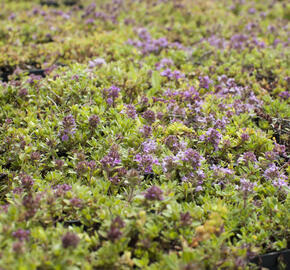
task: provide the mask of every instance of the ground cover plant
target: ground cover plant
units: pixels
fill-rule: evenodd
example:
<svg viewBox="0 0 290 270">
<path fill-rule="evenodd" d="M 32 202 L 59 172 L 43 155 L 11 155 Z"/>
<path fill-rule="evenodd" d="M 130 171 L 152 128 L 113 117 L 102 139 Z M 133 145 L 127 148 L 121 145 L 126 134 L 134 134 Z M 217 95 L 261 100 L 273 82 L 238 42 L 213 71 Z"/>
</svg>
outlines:
<svg viewBox="0 0 290 270">
<path fill-rule="evenodd" d="M 290 113 L 289 106 L 289 27 L 290 5 L 286 0 L 227 0 L 115 0 L 109 1 L 77 0 L 2 0 L 0 6 L 0 269 L 46 270 L 53 269 L 260 269 L 250 261 L 255 255 L 290 248 L 289 146 Z M 285 261 L 279 259 L 281 269 L 286 269 Z"/>
</svg>

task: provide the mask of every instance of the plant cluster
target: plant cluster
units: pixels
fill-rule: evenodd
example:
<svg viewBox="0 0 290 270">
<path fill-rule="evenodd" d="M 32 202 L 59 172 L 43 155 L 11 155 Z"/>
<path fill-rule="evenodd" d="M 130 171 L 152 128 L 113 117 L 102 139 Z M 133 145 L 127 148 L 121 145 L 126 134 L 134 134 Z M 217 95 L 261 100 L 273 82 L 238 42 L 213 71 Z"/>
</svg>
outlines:
<svg viewBox="0 0 290 270">
<path fill-rule="evenodd" d="M 100 0 L 3 0 L 0 6 L 0 269 L 46 270 L 55 269 L 192 269 L 258 269 L 250 261 L 255 255 L 290 248 L 289 141 L 290 120 L 289 26 L 289 5 L 288 1 L 228 0 L 157 0 Z"/>
</svg>

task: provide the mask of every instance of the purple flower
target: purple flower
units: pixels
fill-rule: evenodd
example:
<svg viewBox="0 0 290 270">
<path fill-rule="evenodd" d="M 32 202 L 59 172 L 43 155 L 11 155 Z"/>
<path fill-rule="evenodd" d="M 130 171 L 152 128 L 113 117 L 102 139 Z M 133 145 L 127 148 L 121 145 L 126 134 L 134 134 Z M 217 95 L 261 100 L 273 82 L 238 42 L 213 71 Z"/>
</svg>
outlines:
<svg viewBox="0 0 290 270">
<path fill-rule="evenodd" d="M 94 24 L 95 20 L 94 18 L 88 18 L 85 22 L 85 24 Z"/>
<path fill-rule="evenodd" d="M 196 172 L 197 178 L 199 181 L 203 180 L 205 177 L 204 171 L 202 170 L 197 170 Z"/>
<path fill-rule="evenodd" d="M 82 17 L 86 17 L 95 12 L 96 6 L 96 4 L 95 3 L 91 3 L 91 4 L 87 6 L 85 10 L 83 15 L 82 16 Z"/>
<path fill-rule="evenodd" d="M 255 163 L 256 161 L 257 163 L 257 159 L 254 153 L 255 152 L 245 152 L 242 157 L 241 156 L 238 160 L 239 164 L 240 162 L 244 162 L 247 166 L 249 162 Z"/>
<path fill-rule="evenodd" d="M 61 138 L 62 141 L 68 141 L 69 137 L 67 134 L 63 134 Z"/>
<path fill-rule="evenodd" d="M 151 36 L 147 29 L 143 28 L 139 28 L 141 29 L 138 29 L 137 33 L 140 39 L 147 41 L 151 39 Z"/>
<path fill-rule="evenodd" d="M 245 133 L 242 133 L 241 136 L 241 138 L 243 142 L 248 141 L 250 137 L 249 134 Z"/>
<path fill-rule="evenodd" d="M 158 200 L 160 201 L 164 199 L 162 195 L 163 193 L 163 192 L 160 188 L 156 186 L 153 186 L 148 189 L 147 190 L 145 194 L 145 199 L 150 200 Z"/>
<path fill-rule="evenodd" d="M 129 39 L 127 42 L 128 44 L 136 47 L 141 50 L 142 54 L 145 55 L 151 53 L 158 53 L 163 49 L 169 47 L 169 43 L 165 37 L 164 37 L 157 39 L 152 39 L 151 35 L 149 33 L 145 28 L 142 28 L 137 30 L 137 34 L 140 40 L 133 40 Z"/>
<path fill-rule="evenodd" d="M 284 91 L 282 92 L 278 95 L 282 98 L 286 100 L 290 98 L 290 91 Z"/>
<path fill-rule="evenodd" d="M 138 164 L 138 168 L 146 173 L 150 173 L 152 172 L 152 168 L 153 164 L 159 164 L 158 160 L 153 158 L 153 156 L 148 154 L 142 154 L 144 155 L 138 154 L 137 154 L 134 159 Z"/>
<path fill-rule="evenodd" d="M 167 156 L 163 159 L 162 163 L 162 167 L 164 172 L 170 172 L 176 168 L 178 160 L 179 159 L 174 156 Z"/>
<path fill-rule="evenodd" d="M 71 232 L 67 232 L 64 236 L 63 234 L 62 241 L 62 246 L 65 248 L 70 248 L 68 247 L 76 248 L 80 240 L 80 239 L 75 233 Z"/>
<path fill-rule="evenodd" d="M 155 151 L 157 147 L 156 142 L 153 140 L 149 139 L 144 142 L 142 144 L 143 151 L 148 154 L 149 153 L 155 152 Z"/>
<path fill-rule="evenodd" d="M 269 151 L 265 152 L 265 158 L 270 161 L 274 161 L 276 159 L 277 155 L 274 151 Z"/>
<path fill-rule="evenodd" d="M 6 205 L 0 205 L 0 213 L 1 211 L 7 213 L 9 206 L 9 204 L 4 204 Z"/>
<path fill-rule="evenodd" d="M 140 133 L 146 138 L 150 137 L 152 133 L 152 129 L 151 126 L 144 125 L 141 129 L 140 127 Z"/>
<path fill-rule="evenodd" d="M 90 169 L 91 170 L 95 170 L 97 166 L 96 162 L 94 161 L 90 161 L 86 163 L 88 164 L 87 165 Z"/>
<path fill-rule="evenodd" d="M 124 222 L 118 215 L 113 221 L 107 234 L 108 239 L 113 242 L 117 240 L 122 236 L 122 232 L 119 230 L 125 227 L 125 223 Z"/>
<path fill-rule="evenodd" d="M 35 7 L 32 11 L 33 16 L 34 15 L 38 15 L 40 13 L 40 9 L 36 8 Z"/>
<path fill-rule="evenodd" d="M 103 89 L 103 94 L 106 99 L 107 103 L 111 106 L 112 105 L 114 106 L 115 105 L 115 101 L 118 97 L 121 90 L 117 87 L 113 85 L 109 88 L 105 89 Z"/>
<path fill-rule="evenodd" d="M 174 78 L 176 80 L 180 79 L 185 77 L 185 75 L 178 70 L 174 70 L 172 73 L 172 78 Z"/>
<path fill-rule="evenodd" d="M 56 167 L 59 171 L 61 169 L 64 164 L 64 161 L 62 160 L 55 160 Z"/>
<path fill-rule="evenodd" d="M 172 121 L 174 122 L 175 121 L 180 121 L 177 119 L 184 119 L 186 117 L 186 113 L 185 109 L 181 107 L 174 103 L 170 103 L 169 105 L 168 103 L 167 110 L 169 115 L 173 117 Z"/>
<path fill-rule="evenodd" d="M 31 74 L 27 80 L 26 82 L 30 84 L 35 84 L 39 81 L 42 80 L 42 76 L 38 75 Z"/>
<path fill-rule="evenodd" d="M 156 40 L 153 40 L 153 43 L 157 46 L 163 48 L 169 47 L 168 46 L 169 44 L 166 38 L 164 37 L 160 38 Z"/>
<path fill-rule="evenodd" d="M 13 189 L 13 193 L 16 194 L 21 194 L 23 192 L 23 188 L 19 187 L 17 187 Z"/>
<path fill-rule="evenodd" d="M 117 165 L 121 163 L 120 156 L 117 150 L 117 146 L 113 145 L 111 148 L 110 152 L 100 160 L 100 163 L 103 165 L 101 166 L 105 169 L 108 169 Z"/>
<path fill-rule="evenodd" d="M 282 42 L 281 41 L 279 38 L 277 38 L 273 41 L 272 45 L 275 47 Z"/>
<path fill-rule="evenodd" d="M 273 184 L 274 186 L 279 188 L 286 187 L 288 186 L 287 182 L 284 180 L 287 179 L 286 176 L 283 175 L 283 177 L 277 178 L 277 179 L 273 181 Z"/>
<path fill-rule="evenodd" d="M 62 185 L 57 185 L 58 190 L 68 191 L 72 189 L 72 186 L 67 184 L 60 184 Z"/>
<path fill-rule="evenodd" d="M 99 116 L 95 115 L 91 115 L 89 118 L 89 124 L 92 128 L 96 128 L 100 121 L 100 120 Z"/>
<path fill-rule="evenodd" d="M 129 118 L 135 119 L 137 116 L 136 109 L 134 105 L 130 104 L 129 103 L 126 107 L 126 113 Z"/>
<path fill-rule="evenodd" d="M 56 196 L 61 196 L 68 191 L 72 189 L 72 186 L 67 184 L 60 184 L 62 185 L 58 185 L 52 188 L 57 191 L 55 191 Z"/>
<path fill-rule="evenodd" d="M 79 176 L 80 175 L 81 175 L 87 172 L 88 170 L 88 165 L 86 161 L 81 161 L 77 163 L 76 170 Z"/>
<path fill-rule="evenodd" d="M 28 94 L 28 90 L 25 88 L 21 88 L 18 93 L 18 95 L 22 98 L 26 97 Z"/>
<path fill-rule="evenodd" d="M 178 150 L 180 146 L 179 141 L 177 137 L 178 136 L 173 135 L 169 135 L 165 140 L 165 144 L 170 150 L 175 152 L 178 151 Z"/>
<path fill-rule="evenodd" d="M 212 35 L 212 36 L 207 39 L 207 40 L 211 46 L 217 47 L 217 48 L 221 49 L 225 49 L 227 45 L 227 43 L 225 39 L 221 37 L 215 36 L 217 35 Z"/>
<path fill-rule="evenodd" d="M 191 224 L 192 220 L 192 218 L 189 212 L 185 212 L 187 213 L 180 213 L 180 218 L 181 226 L 187 226 Z"/>
<path fill-rule="evenodd" d="M 248 36 L 243 34 L 236 34 L 231 37 L 231 47 L 233 47 L 235 49 L 243 49 L 245 46 L 245 44 L 248 40 Z"/>
<path fill-rule="evenodd" d="M 165 67 L 168 67 L 173 65 L 174 64 L 172 60 L 167 58 L 163 58 L 160 62 L 156 63 L 155 67 L 156 67 L 157 70 L 159 70 Z"/>
<path fill-rule="evenodd" d="M 203 189 L 201 185 L 198 185 L 195 190 L 197 192 L 204 190 Z"/>
<path fill-rule="evenodd" d="M 145 120 L 147 120 L 151 125 L 154 121 L 155 123 L 156 118 L 155 114 L 152 110 L 148 110 L 144 112 L 142 116 Z"/>
<path fill-rule="evenodd" d="M 214 129 L 219 129 L 223 130 L 226 126 L 227 122 L 227 117 L 225 117 L 221 119 L 216 119 L 218 120 L 214 121 Z"/>
<path fill-rule="evenodd" d="M 253 38 L 252 41 L 253 44 L 260 48 L 265 48 L 266 46 L 264 42 L 262 41 L 257 40 L 259 39 Z"/>
<path fill-rule="evenodd" d="M 30 194 L 29 194 L 25 196 L 22 201 L 22 205 L 24 206 L 26 210 L 25 214 L 25 218 L 28 219 L 34 216 L 38 209 L 39 209 L 40 199 L 40 195 L 35 196 L 35 198 Z"/>
<path fill-rule="evenodd" d="M 248 23 L 245 28 L 249 31 L 251 31 L 257 27 L 257 24 L 252 22 L 250 23 Z"/>
<path fill-rule="evenodd" d="M 114 176 L 109 178 L 109 180 L 113 185 L 117 185 L 121 183 L 122 179 L 117 175 Z"/>
<path fill-rule="evenodd" d="M 185 77 L 183 73 L 182 73 L 178 70 L 170 71 L 172 70 L 168 68 L 164 70 L 160 73 L 161 76 L 166 77 L 169 79 L 173 79 L 177 80 L 181 78 Z"/>
<path fill-rule="evenodd" d="M 104 21 L 108 20 L 109 18 L 109 17 L 106 13 L 102 12 L 95 12 L 94 15 L 95 18 L 100 19 Z"/>
<path fill-rule="evenodd" d="M 256 185 L 256 183 L 245 179 L 246 178 L 241 178 L 240 181 L 240 186 L 236 188 L 241 191 L 243 196 L 244 206 L 243 204 L 244 210 L 247 206 L 247 199 L 250 193 L 252 193 L 254 188 Z"/>
<path fill-rule="evenodd" d="M 62 17 L 67 20 L 70 19 L 70 15 L 66 13 L 64 13 L 63 12 Z"/>
<path fill-rule="evenodd" d="M 178 157 L 184 162 L 189 163 L 194 169 L 198 169 L 199 168 L 201 164 L 202 156 L 196 151 L 190 148 L 189 148 L 184 151 L 182 151 L 178 153 Z"/>
<path fill-rule="evenodd" d="M 209 89 L 209 85 L 213 83 L 213 81 L 207 76 L 203 76 L 205 77 L 200 76 L 199 79 L 200 83 L 200 87 L 203 88 Z"/>
<path fill-rule="evenodd" d="M 32 152 L 30 156 L 30 157 L 32 161 L 36 161 L 40 159 L 40 153 L 38 152 Z"/>
<path fill-rule="evenodd" d="M 99 67 L 106 64 L 106 61 L 102 58 L 97 58 L 88 62 L 90 63 L 88 64 L 89 68 L 93 68 L 97 66 Z"/>
<path fill-rule="evenodd" d="M 110 106 L 112 106 L 114 101 L 113 98 L 110 97 L 106 99 L 107 104 Z"/>
<path fill-rule="evenodd" d="M 16 18 L 16 14 L 15 13 L 11 13 L 9 17 L 7 18 L 10 20 L 14 20 Z"/>
<path fill-rule="evenodd" d="M 157 102 L 163 103 L 167 103 L 169 102 L 164 99 L 165 98 L 152 97 L 153 103 L 159 103 Z M 162 113 L 160 112 L 159 112 L 157 113 Z"/>
<path fill-rule="evenodd" d="M 220 165 L 212 165 L 211 168 L 213 171 L 213 175 L 218 178 L 223 178 L 228 175 L 233 175 L 233 170 L 226 168 L 221 167 Z"/>
<path fill-rule="evenodd" d="M 147 106 L 149 101 L 148 97 L 147 97 L 143 95 L 141 98 L 140 103 L 142 106 L 146 107 Z"/>
<path fill-rule="evenodd" d="M 285 155 L 286 147 L 285 145 L 281 145 L 276 143 L 275 144 L 273 151 L 278 154 L 282 156 Z"/>
<path fill-rule="evenodd" d="M 246 178 L 241 178 L 240 181 L 240 185 L 239 189 L 243 192 L 249 194 L 247 193 L 252 193 L 253 189 L 256 185 L 256 183 L 245 179 Z"/>
<path fill-rule="evenodd" d="M 213 128 L 209 128 L 207 132 L 206 131 L 206 135 L 205 140 L 213 144 L 214 148 L 217 149 L 218 147 L 218 145 L 222 137 L 222 136 L 217 130 Z"/>
<path fill-rule="evenodd" d="M 203 185 L 203 179 L 204 181 L 205 177 L 204 171 L 200 170 L 196 171 L 196 173 L 197 183 L 195 191 L 198 192 L 203 190 L 202 183 Z"/>
<path fill-rule="evenodd" d="M 158 120 L 162 120 L 164 116 L 165 115 L 161 112 L 157 112 L 157 116 L 156 116 Z"/>
<path fill-rule="evenodd" d="M 22 253 L 23 253 L 24 249 L 23 251 L 24 247 L 22 242 L 16 242 L 14 243 L 13 244 L 12 248 L 14 252 L 19 254 Z"/>
<path fill-rule="evenodd" d="M 75 208 L 82 208 L 83 206 L 83 200 L 82 200 L 78 198 L 72 198 L 70 201 L 71 206 Z"/>
<path fill-rule="evenodd" d="M 182 182 L 189 182 L 195 185 L 195 191 L 198 192 L 203 190 L 202 183 L 203 185 L 203 181 L 205 177 L 205 176 L 204 172 L 202 170 L 198 170 L 196 171 L 187 173 L 187 174 L 182 177 Z"/>
<path fill-rule="evenodd" d="M 161 76 L 166 77 L 169 79 L 173 76 L 172 75 L 171 69 L 168 68 L 164 70 L 160 73 Z"/>
<path fill-rule="evenodd" d="M 279 178 L 280 176 L 280 172 L 278 168 L 275 164 L 270 164 L 270 165 L 266 171 L 265 169 L 264 176 L 267 180 L 272 180 L 276 178 Z"/>
<path fill-rule="evenodd" d="M 12 236 L 15 238 L 19 239 L 21 241 L 28 240 L 30 234 L 29 230 L 18 229 L 18 230 L 12 233 Z"/>
<path fill-rule="evenodd" d="M 249 8 L 248 11 L 249 14 L 255 14 L 256 13 L 256 9 L 252 7 L 253 8 Z"/>
<path fill-rule="evenodd" d="M 112 86 L 108 89 L 110 89 L 109 94 L 111 97 L 116 98 L 118 97 L 120 90 L 121 89 L 115 86 Z"/>
<path fill-rule="evenodd" d="M 31 176 L 27 175 L 22 175 L 21 178 L 21 182 L 22 186 L 26 189 L 31 189 L 32 185 L 33 187 L 34 181 Z"/>
<path fill-rule="evenodd" d="M 61 137 L 62 141 L 67 141 L 69 138 L 69 136 L 74 134 L 75 133 L 76 125 L 74 117 L 71 115 L 67 115 L 69 116 L 65 116 L 62 122 L 63 130 L 61 132 Z"/>
<path fill-rule="evenodd" d="M 170 43 L 169 46 L 171 48 L 177 49 L 180 50 L 185 50 L 185 47 L 179 42 L 172 42 L 174 43 Z"/>
<path fill-rule="evenodd" d="M 10 124 L 14 121 L 10 118 L 6 118 L 5 121 L 5 123 L 9 125 Z"/>
<path fill-rule="evenodd" d="M 274 186 L 281 188 L 281 187 L 288 186 L 288 185 L 285 180 L 287 179 L 287 178 L 284 174 L 280 172 L 278 167 L 274 164 L 270 164 L 270 166 L 265 170 L 264 175 L 265 178 L 270 181 L 273 181 Z"/>
<path fill-rule="evenodd" d="M 261 100 L 258 99 L 255 94 L 251 91 L 248 95 L 248 103 L 252 105 L 261 105 Z"/>
</svg>

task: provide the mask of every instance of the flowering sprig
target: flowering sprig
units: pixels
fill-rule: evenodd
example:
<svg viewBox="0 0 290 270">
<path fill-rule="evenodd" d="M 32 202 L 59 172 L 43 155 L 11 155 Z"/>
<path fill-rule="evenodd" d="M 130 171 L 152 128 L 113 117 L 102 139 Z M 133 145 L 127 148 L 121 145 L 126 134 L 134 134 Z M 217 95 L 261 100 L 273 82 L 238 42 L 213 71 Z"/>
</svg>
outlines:
<svg viewBox="0 0 290 270">
<path fill-rule="evenodd" d="M 241 178 L 240 181 L 240 187 L 239 185 L 238 190 L 242 192 L 243 202 L 244 200 L 244 204 L 243 206 L 245 210 L 247 206 L 247 202 L 249 195 L 253 193 L 253 190 L 256 185 L 257 187 L 257 183 L 256 182 L 252 182 L 244 178 Z"/>
<path fill-rule="evenodd" d="M 62 241 L 62 246 L 66 249 L 71 247 L 72 248 L 76 248 L 80 241 L 80 238 L 75 233 L 71 232 L 67 232 L 67 233 L 63 235 L 61 239 Z"/>
<path fill-rule="evenodd" d="M 112 222 L 112 223 L 108 232 L 107 231 L 107 236 L 110 241 L 114 242 L 118 240 L 122 235 L 121 229 L 125 227 L 125 223 L 118 215 Z"/>
<path fill-rule="evenodd" d="M 114 86 L 112 86 L 108 88 L 103 89 L 103 95 L 106 100 L 107 104 L 110 106 L 115 107 L 115 103 L 117 98 L 119 97 L 119 92 L 120 94 L 121 89 L 113 85 Z"/>
<path fill-rule="evenodd" d="M 146 200 L 154 201 L 155 200 L 161 201 L 164 200 L 163 193 L 163 192 L 160 188 L 156 186 L 153 186 L 148 189 L 147 190 L 144 196 Z"/>
<path fill-rule="evenodd" d="M 268 181 L 272 181 L 273 185 L 276 187 L 280 188 L 288 186 L 287 182 L 285 180 L 288 178 L 281 172 L 280 172 L 279 168 L 274 164 L 270 164 L 268 168 L 265 170 L 263 175 Z"/>
<path fill-rule="evenodd" d="M 181 161 L 190 165 L 195 170 L 196 170 L 201 166 L 201 162 L 203 159 L 203 157 L 196 151 L 190 148 L 187 149 L 183 151 L 180 151 L 177 155 L 177 156 Z"/>
<path fill-rule="evenodd" d="M 166 77 L 169 79 L 172 79 L 177 81 L 178 80 L 185 77 L 185 75 L 181 72 L 178 70 L 176 70 L 172 71 L 172 70 L 168 68 L 164 70 L 160 73 L 161 76 Z"/>
<path fill-rule="evenodd" d="M 20 240 L 21 241 L 25 241 L 23 240 L 27 241 L 28 240 L 30 235 L 30 231 L 28 230 L 18 229 L 18 230 L 13 232 L 12 235 L 15 238 Z"/>
<path fill-rule="evenodd" d="M 205 135 L 200 136 L 200 139 L 204 141 L 208 142 L 212 144 L 215 150 L 218 150 L 218 146 L 222 138 L 222 134 L 217 130 L 213 128 L 209 128 L 205 134 Z"/>
<path fill-rule="evenodd" d="M 75 119 L 72 115 L 68 115 L 63 118 L 62 125 L 62 129 L 60 133 L 61 140 L 64 141 L 68 141 L 71 136 L 75 134 L 76 130 L 76 124 Z"/>
<path fill-rule="evenodd" d="M 155 163 L 155 165 L 159 165 L 159 163 L 158 159 L 154 157 L 150 154 L 137 154 L 134 159 L 134 161 L 136 161 L 138 165 L 138 169 L 148 174 L 153 172 L 152 167 Z"/>
</svg>

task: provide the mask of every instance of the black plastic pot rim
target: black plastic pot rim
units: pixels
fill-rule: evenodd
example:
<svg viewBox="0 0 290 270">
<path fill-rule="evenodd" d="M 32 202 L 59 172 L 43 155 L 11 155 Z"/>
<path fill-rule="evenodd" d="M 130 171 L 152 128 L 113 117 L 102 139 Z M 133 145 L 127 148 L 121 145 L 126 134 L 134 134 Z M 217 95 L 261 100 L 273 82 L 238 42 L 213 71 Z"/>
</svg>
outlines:
<svg viewBox="0 0 290 270">
<path fill-rule="evenodd" d="M 275 252 L 271 252 L 266 254 L 259 255 L 253 258 L 249 259 L 249 263 L 253 263 L 261 267 L 264 267 L 270 270 L 278 270 L 279 268 L 279 263 L 278 259 L 281 255 L 283 259 L 286 266 L 286 269 L 290 269 L 290 249 L 286 249 L 279 251 Z"/>
</svg>

